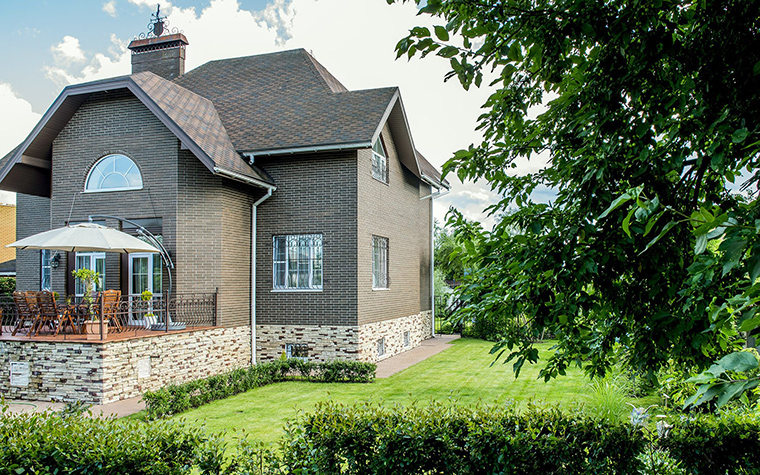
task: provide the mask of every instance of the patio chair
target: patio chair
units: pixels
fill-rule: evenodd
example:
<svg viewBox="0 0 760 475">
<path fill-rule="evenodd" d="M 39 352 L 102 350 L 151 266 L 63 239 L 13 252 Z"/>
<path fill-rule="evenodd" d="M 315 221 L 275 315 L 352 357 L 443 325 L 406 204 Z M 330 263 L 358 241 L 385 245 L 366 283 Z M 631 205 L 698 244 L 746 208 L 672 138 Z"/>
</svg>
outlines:
<svg viewBox="0 0 760 475">
<path fill-rule="evenodd" d="M 17 313 L 17 322 L 12 332 L 12 336 L 13 336 L 28 323 L 30 327 L 30 335 L 36 324 L 38 316 L 36 301 L 36 292 L 30 291 L 26 292 L 20 291 L 15 291 L 13 294 L 13 298 Z"/>
<path fill-rule="evenodd" d="M 40 323 L 38 331 L 47 323 L 56 329 L 53 335 L 57 335 L 67 323 L 74 333 L 79 333 L 78 326 L 72 317 L 72 311 L 68 308 L 59 309 L 56 302 L 54 294 L 48 291 L 43 291 L 38 293 L 36 298 L 40 317 Z"/>
<path fill-rule="evenodd" d="M 109 324 L 109 327 L 113 326 L 114 329 L 119 332 L 123 331 L 125 326 L 121 319 L 122 315 L 120 308 L 121 290 L 105 290 L 100 293 L 96 304 L 96 308 L 100 308 L 102 299 L 103 317 Z"/>
</svg>

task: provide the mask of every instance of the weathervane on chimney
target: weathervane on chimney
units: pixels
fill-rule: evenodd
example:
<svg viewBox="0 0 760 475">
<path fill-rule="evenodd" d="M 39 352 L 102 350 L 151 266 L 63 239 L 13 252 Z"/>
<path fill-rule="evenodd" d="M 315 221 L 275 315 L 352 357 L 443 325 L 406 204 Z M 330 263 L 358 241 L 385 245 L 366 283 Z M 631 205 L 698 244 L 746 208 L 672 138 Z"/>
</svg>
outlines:
<svg viewBox="0 0 760 475">
<path fill-rule="evenodd" d="M 166 16 L 162 16 L 160 12 L 160 4 L 158 4 L 156 12 L 151 14 L 151 20 L 147 27 L 148 33 L 141 33 L 133 39 L 134 40 L 159 37 L 165 33 L 170 34 L 178 34 L 183 32 L 176 27 L 169 30 L 169 22 Z"/>
<path fill-rule="evenodd" d="M 157 37 L 163 33 L 164 29 L 164 25 L 166 22 L 166 16 L 161 17 L 160 12 L 160 5 L 158 3 L 156 13 L 151 15 L 151 22 L 148 26 L 149 36 L 152 32 L 152 34 Z"/>
</svg>

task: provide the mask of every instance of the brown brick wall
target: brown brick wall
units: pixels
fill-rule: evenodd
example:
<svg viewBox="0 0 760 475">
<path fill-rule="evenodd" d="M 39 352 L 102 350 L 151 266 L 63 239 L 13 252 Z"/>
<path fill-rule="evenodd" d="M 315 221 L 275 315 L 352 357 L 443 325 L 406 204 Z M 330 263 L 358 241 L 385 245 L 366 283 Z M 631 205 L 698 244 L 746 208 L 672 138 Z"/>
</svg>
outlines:
<svg viewBox="0 0 760 475">
<path fill-rule="evenodd" d="M 46 230 L 50 229 L 50 199 L 18 193 L 17 198 L 17 207 L 19 211 L 16 216 L 16 229 L 17 239 L 21 239 Z M 22 291 L 35 290 L 40 290 L 40 280 L 41 250 L 18 250 L 16 255 L 17 281 L 17 289 Z"/>
<path fill-rule="evenodd" d="M 222 291 L 220 295 L 220 306 L 224 306 L 224 314 L 223 325 L 228 326 L 251 325 L 251 320 L 251 208 L 255 197 L 264 193 L 241 184 L 229 181 L 225 181 L 222 193 Z"/>
<path fill-rule="evenodd" d="M 257 159 L 256 163 L 266 170 L 273 178 L 278 187 L 274 195 L 258 207 L 257 240 L 257 322 L 261 325 L 357 325 L 356 269 L 357 195 L 356 170 L 356 152 L 339 152 Z M 275 234 L 323 234 L 323 291 L 273 292 L 272 273 L 272 239 Z"/>
<path fill-rule="evenodd" d="M 95 94 L 83 104 L 53 142 L 51 227 L 64 226 L 71 210 L 71 221 L 85 221 L 90 214 L 112 215 L 133 219 L 158 217 L 163 219 L 163 243 L 172 255 L 176 255 L 176 212 L 178 139 L 137 99 L 127 91 L 112 91 Z M 100 158 L 111 153 L 121 153 L 131 158 L 141 170 L 143 182 L 143 190 L 96 193 L 82 193 L 89 170 Z M 106 258 L 106 288 L 121 288 L 121 259 L 117 253 L 107 253 Z M 65 252 L 60 267 L 53 271 L 53 291 L 73 293 L 73 289 L 66 289 L 67 268 Z M 121 224 L 116 220 L 107 220 L 106 225 L 119 228 Z M 164 287 L 168 283 L 165 275 Z"/>
<path fill-rule="evenodd" d="M 9 261 L 16 258 L 16 248 L 5 248 L 6 245 L 16 241 L 16 206 L 0 204 L 0 263 Z"/>
<path fill-rule="evenodd" d="M 389 178 L 387 184 L 374 179 L 371 174 L 371 151 L 367 149 L 358 151 L 358 245 L 357 273 L 358 277 L 358 305 L 359 325 L 415 315 L 430 309 L 430 239 L 431 205 L 429 198 L 421 202 L 420 198 L 430 193 L 430 187 L 425 185 L 399 162 L 391 132 L 386 124 L 381 134 L 389 157 Z M 389 290 L 372 290 L 372 239 L 373 235 L 389 238 Z"/>
</svg>

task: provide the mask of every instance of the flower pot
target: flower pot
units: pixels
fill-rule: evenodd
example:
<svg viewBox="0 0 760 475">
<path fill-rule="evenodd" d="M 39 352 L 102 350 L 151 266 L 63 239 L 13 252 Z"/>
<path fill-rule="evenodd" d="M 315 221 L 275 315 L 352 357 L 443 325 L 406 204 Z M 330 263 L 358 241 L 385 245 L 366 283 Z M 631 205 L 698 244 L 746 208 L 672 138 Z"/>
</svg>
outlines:
<svg viewBox="0 0 760 475">
<path fill-rule="evenodd" d="M 84 322 L 84 332 L 86 335 L 87 340 L 101 340 L 100 329 L 100 321 L 95 321 L 89 320 Z M 105 339 L 107 336 L 108 326 L 108 322 L 103 322 L 103 338 Z"/>
<path fill-rule="evenodd" d="M 157 322 L 157 317 L 155 316 L 146 316 L 144 317 L 145 329 L 150 330 L 152 326 L 156 324 Z"/>
</svg>

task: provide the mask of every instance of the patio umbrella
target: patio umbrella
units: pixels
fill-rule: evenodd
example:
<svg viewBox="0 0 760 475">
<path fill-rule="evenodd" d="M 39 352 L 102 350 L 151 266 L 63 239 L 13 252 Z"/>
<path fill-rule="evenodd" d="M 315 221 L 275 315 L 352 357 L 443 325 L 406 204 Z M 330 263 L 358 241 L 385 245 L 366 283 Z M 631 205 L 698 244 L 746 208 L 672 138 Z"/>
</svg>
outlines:
<svg viewBox="0 0 760 475">
<path fill-rule="evenodd" d="M 135 237 L 118 230 L 93 223 L 81 223 L 51 230 L 36 234 L 7 245 L 6 247 L 13 247 L 21 249 L 43 249 L 73 252 L 107 252 L 130 253 L 143 252 L 160 253 L 159 249 Z"/>
</svg>

